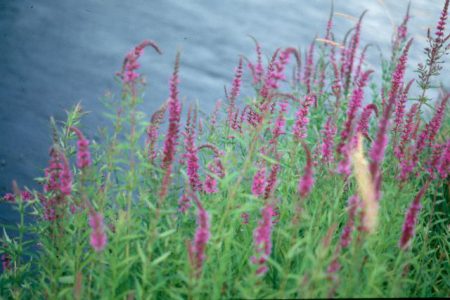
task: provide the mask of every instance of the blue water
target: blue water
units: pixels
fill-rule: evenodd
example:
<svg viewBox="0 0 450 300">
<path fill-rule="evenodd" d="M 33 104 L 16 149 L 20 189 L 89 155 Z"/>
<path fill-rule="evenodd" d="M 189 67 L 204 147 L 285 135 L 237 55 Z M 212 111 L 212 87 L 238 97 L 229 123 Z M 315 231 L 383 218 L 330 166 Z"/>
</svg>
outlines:
<svg viewBox="0 0 450 300">
<path fill-rule="evenodd" d="M 270 55 L 278 47 L 295 46 L 304 50 L 316 35 L 323 36 L 331 2 L 324 0 L 247 0 L 209 1 L 139 0 L 128 1 L 118 0 L 73 1 L 65 0 L 0 0 L 0 6 L 0 130 L 0 194 L 11 190 L 11 180 L 16 179 L 20 186 L 37 187 L 32 178 L 40 176 L 48 161 L 48 150 L 51 143 L 49 117 L 53 116 L 58 120 L 64 120 L 66 109 L 81 101 L 84 108 L 92 113 L 84 119 L 83 128 L 89 138 L 96 138 L 97 126 L 105 124 L 101 117 L 102 106 L 98 100 L 107 90 L 118 91 L 113 79 L 114 73 L 120 70 L 124 54 L 143 39 L 151 39 L 157 41 L 164 53 L 161 57 L 148 49 L 142 59 L 142 71 L 148 78 L 144 108 L 150 114 L 168 95 L 168 83 L 176 51 L 181 50 L 181 97 L 191 101 L 198 100 L 202 109 L 209 111 L 217 98 L 223 98 L 223 86 L 230 84 L 239 55 L 254 57 L 254 45 L 248 34 L 259 40 L 266 54 Z M 368 9 L 362 28 L 362 43 L 375 43 L 385 50 L 389 49 L 394 24 L 400 24 L 409 1 L 335 0 L 335 12 L 351 15 L 353 19 L 335 15 L 335 30 L 338 40 L 351 27 L 363 10 Z M 425 45 L 425 33 L 428 26 L 434 27 L 444 1 L 412 0 L 409 29 L 415 39 L 410 58 L 410 78 L 419 58 L 423 59 L 422 50 Z M 379 54 L 375 47 L 368 52 L 368 67 L 379 70 Z M 10 209 L 2 204 L 0 217 L 10 219 Z"/>
</svg>

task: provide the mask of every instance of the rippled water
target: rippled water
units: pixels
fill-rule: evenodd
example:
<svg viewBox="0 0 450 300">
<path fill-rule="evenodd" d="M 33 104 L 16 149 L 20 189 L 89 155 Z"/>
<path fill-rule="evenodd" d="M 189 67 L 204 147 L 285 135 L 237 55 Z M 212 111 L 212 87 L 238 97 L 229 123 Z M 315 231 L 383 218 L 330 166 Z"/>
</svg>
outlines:
<svg viewBox="0 0 450 300">
<path fill-rule="evenodd" d="M 95 138 L 96 127 L 102 123 L 100 116 L 102 107 L 98 100 L 107 90 L 117 91 L 113 78 L 114 73 L 120 69 L 123 55 L 144 38 L 157 41 L 164 53 L 161 57 L 148 50 L 142 58 L 142 71 L 148 78 L 145 108 L 149 113 L 168 97 L 168 82 L 177 48 L 182 52 L 181 75 L 181 96 L 189 100 L 198 100 L 204 110 L 211 109 L 216 99 L 223 97 L 223 86 L 230 84 L 239 54 L 254 58 L 254 45 L 248 35 L 254 36 L 261 44 L 266 54 L 270 55 L 276 48 L 290 46 L 305 48 L 316 35 L 323 35 L 331 2 L 323 0 L 272 1 L 268 0 L 189 1 L 147 0 L 134 1 L 112 0 L 80 1 L 56 0 L 1 0 L 0 5 L 0 99 L 1 103 L 0 116 L 0 194 L 10 190 L 11 180 L 16 179 L 21 186 L 37 187 L 32 178 L 42 175 L 42 169 L 47 165 L 50 140 L 49 116 L 55 116 L 59 121 L 65 118 L 65 109 L 81 101 L 85 109 L 92 112 L 84 121 L 84 128 L 90 138 Z M 335 11 L 357 17 L 363 10 L 368 9 L 362 28 L 362 43 L 376 43 L 383 49 L 389 49 L 393 23 L 401 23 L 408 1 L 335 0 Z M 411 70 L 417 65 L 417 59 L 422 59 L 426 28 L 435 24 L 444 1 L 412 0 L 410 30 L 415 39 L 411 57 Z M 335 15 L 335 31 L 339 39 L 354 23 L 354 19 Z M 379 52 L 373 47 L 367 60 L 375 69 L 379 69 Z"/>
</svg>

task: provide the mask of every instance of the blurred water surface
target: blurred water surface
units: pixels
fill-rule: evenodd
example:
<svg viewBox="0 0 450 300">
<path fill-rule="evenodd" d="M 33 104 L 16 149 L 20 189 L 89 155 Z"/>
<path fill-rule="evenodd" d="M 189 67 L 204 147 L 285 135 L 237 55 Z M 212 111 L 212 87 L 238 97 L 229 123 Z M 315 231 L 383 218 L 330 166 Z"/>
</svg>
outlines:
<svg viewBox="0 0 450 300">
<path fill-rule="evenodd" d="M 66 109 L 81 101 L 84 109 L 93 112 L 83 120 L 83 129 L 90 138 L 95 138 L 98 125 L 105 124 L 101 117 L 102 105 L 98 100 L 107 90 L 118 91 L 113 75 L 120 69 L 124 54 L 143 39 L 152 39 L 157 41 L 164 53 L 161 57 L 148 49 L 142 59 L 142 71 L 148 78 L 144 108 L 150 114 L 168 95 L 168 83 L 176 51 L 181 49 L 181 97 L 199 101 L 201 108 L 207 111 L 212 108 L 216 99 L 223 98 L 223 86 L 230 84 L 239 55 L 254 58 L 254 45 L 248 35 L 254 36 L 261 44 L 265 53 L 269 55 L 278 47 L 296 46 L 304 50 L 316 35 L 323 36 L 331 5 L 329 0 L 230 0 L 226 1 L 210 0 L 199 1 L 165 0 L 92 0 L 88 1 L 52 0 L 0 0 L 0 102 L 0 194 L 10 190 L 12 180 L 16 179 L 21 186 L 36 187 L 33 178 L 41 175 L 48 161 L 48 150 L 51 143 L 49 117 L 54 115 L 57 120 L 64 120 Z M 335 0 L 335 11 L 352 17 L 335 16 L 335 30 L 338 40 L 355 24 L 355 20 L 364 10 L 368 10 L 362 29 L 362 44 L 375 43 L 385 50 L 389 49 L 394 25 L 401 22 L 409 1 L 404 0 Z M 444 1 L 412 0 L 409 29 L 415 39 L 410 58 L 410 78 L 419 58 L 423 59 L 422 51 L 427 27 L 434 27 Z M 368 53 L 368 65 L 379 70 L 379 52 L 374 46 Z M 9 209 L 3 205 L 0 217 L 9 219 Z"/>
</svg>

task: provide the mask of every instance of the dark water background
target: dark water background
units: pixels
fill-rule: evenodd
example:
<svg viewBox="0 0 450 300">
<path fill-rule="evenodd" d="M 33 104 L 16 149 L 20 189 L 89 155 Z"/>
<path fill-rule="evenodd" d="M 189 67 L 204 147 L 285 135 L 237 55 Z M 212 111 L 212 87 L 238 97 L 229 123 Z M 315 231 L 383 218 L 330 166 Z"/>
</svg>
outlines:
<svg viewBox="0 0 450 300">
<path fill-rule="evenodd" d="M 331 4 L 329 0 L 221 0 L 188 1 L 182 0 L 98 0 L 86 1 L 52 0 L 0 0 L 0 195 L 11 190 L 11 180 L 16 179 L 20 186 L 37 187 L 32 179 L 43 174 L 42 169 L 48 164 L 48 150 L 51 143 L 49 117 L 53 116 L 58 120 L 64 120 L 66 109 L 81 101 L 84 109 L 93 112 L 83 120 L 83 129 L 89 138 L 96 138 L 97 127 L 104 124 L 101 114 L 103 106 L 98 100 L 108 90 L 119 91 L 113 79 L 115 72 L 120 70 L 123 57 L 134 45 L 147 38 L 157 41 L 164 53 L 161 57 L 148 49 L 141 59 L 142 71 L 148 78 L 144 108 L 150 114 L 168 96 L 168 82 L 177 48 L 182 51 L 180 95 L 190 101 L 198 100 L 202 109 L 211 111 L 216 99 L 223 98 L 223 86 L 230 84 L 239 55 L 255 58 L 254 45 L 248 34 L 254 36 L 261 44 L 265 53 L 269 55 L 278 47 L 296 46 L 304 50 L 315 36 L 323 36 Z M 362 44 L 376 43 L 388 54 L 394 25 L 401 22 L 408 3 L 404 0 L 335 0 L 335 11 L 357 17 L 365 10 L 369 9 L 362 26 Z M 415 39 L 410 58 L 410 79 L 419 59 L 423 59 L 422 50 L 425 45 L 426 27 L 435 27 L 444 0 L 412 0 L 409 29 Z M 334 16 L 335 32 L 339 40 L 356 22 L 341 16 Z M 368 56 L 368 67 L 379 70 L 379 52 L 372 47 Z M 4 220 L 12 218 L 9 207 L 1 205 L 0 217 Z"/>
</svg>

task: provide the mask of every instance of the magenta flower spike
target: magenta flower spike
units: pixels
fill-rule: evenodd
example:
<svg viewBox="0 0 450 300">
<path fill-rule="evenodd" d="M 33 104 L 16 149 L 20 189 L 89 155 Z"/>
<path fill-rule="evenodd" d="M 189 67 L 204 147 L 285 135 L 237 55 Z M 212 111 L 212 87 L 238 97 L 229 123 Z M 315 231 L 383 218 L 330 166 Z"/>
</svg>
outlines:
<svg viewBox="0 0 450 300">
<path fill-rule="evenodd" d="M 401 179 L 403 180 L 407 179 L 409 173 L 413 171 L 419 161 L 419 157 L 427 145 L 431 146 L 435 139 L 435 138 L 441 127 L 445 112 L 448 100 L 450 98 L 450 94 L 447 93 L 443 98 L 440 104 L 437 108 L 433 117 L 418 136 L 414 149 L 411 160 L 402 170 L 403 172 Z"/>
<path fill-rule="evenodd" d="M 450 139 L 448 139 L 444 148 L 442 152 L 441 157 L 437 163 L 436 168 L 438 172 L 442 179 L 445 179 L 450 173 Z"/>
<path fill-rule="evenodd" d="M 358 196 L 357 195 L 353 195 L 348 199 L 347 208 L 348 214 L 348 218 L 347 222 L 342 231 L 340 238 L 340 245 L 342 249 L 347 248 L 351 242 L 352 238 L 352 234 L 354 230 L 354 226 L 357 210 L 360 205 L 360 200 Z"/>
<path fill-rule="evenodd" d="M 333 68 L 334 79 L 333 84 L 331 88 L 333 93 L 336 98 L 336 105 L 338 105 L 341 91 L 341 78 L 335 55 L 335 49 L 333 46 L 330 50 L 330 62 Z"/>
<path fill-rule="evenodd" d="M 92 164 L 90 151 L 89 150 L 89 142 L 78 128 L 74 127 L 70 127 L 69 129 L 74 132 L 77 136 L 78 139 L 77 144 L 77 159 L 76 163 L 78 168 L 83 169 L 88 167 Z"/>
<path fill-rule="evenodd" d="M 360 77 L 363 64 L 364 64 L 366 52 L 369 46 L 370 45 L 366 45 L 363 49 L 360 55 L 359 61 L 357 67 L 355 71 L 354 79 L 354 82 L 356 82 L 358 81 Z"/>
<path fill-rule="evenodd" d="M 342 155 L 344 154 L 344 147 L 346 147 L 347 142 L 352 134 L 354 124 L 354 120 L 356 116 L 359 109 L 361 108 L 364 95 L 364 88 L 367 83 L 369 76 L 373 71 L 369 70 L 364 73 L 363 74 L 352 94 L 352 96 L 349 102 L 347 112 L 347 116 L 346 120 L 344 124 L 344 128 L 341 132 L 341 138 L 340 142 L 337 147 L 337 152 Z"/>
<path fill-rule="evenodd" d="M 72 173 L 70 169 L 69 163 L 67 159 L 63 154 L 62 157 L 62 168 L 60 174 L 60 190 L 63 195 L 67 196 L 71 194 L 72 190 L 72 182 L 73 178 L 72 177 Z"/>
<path fill-rule="evenodd" d="M 265 275 L 268 270 L 266 263 L 271 254 L 272 248 L 272 242 L 271 238 L 272 232 L 272 218 L 274 215 L 274 211 L 271 204 L 267 203 L 262 210 L 261 214 L 262 218 L 258 223 L 258 227 L 254 230 L 253 234 L 253 238 L 255 250 L 255 255 L 250 258 L 251 263 L 257 266 L 256 275 L 261 276 Z"/>
<path fill-rule="evenodd" d="M 262 62 L 262 53 L 261 48 L 258 42 L 254 37 L 250 36 L 253 40 L 255 43 L 257 57 L 256 66 L 254 65 L 250 62 L 249 61 L 248 66 L 251 71 L 253 79 L 253 85 L 255 85 L 260 84 L 263 79 L 264 72 L 264 68 Z"/>
<path fill-rule="evenodd" d="M 191 113 L 192 109 L 190 108 L 188 112 L 186 127 L 184 134 L 185 139 L 184 140 L 186 152 L 184 156 L 185 156 L 187 164 L 187 175 L 189 179 L 190 185 L 193 191 L 197 191 L 201 190 L 202 186 L 199 176 L 198 172 L 199 168 L 198 150 L 195 145 L 195 124 L 191 120 Z"/>
<path fill-rule="evenodd" d="M 195 233 L 194 238 L 188 246 L 188 252 L 191 265 L 195 271 L 196 278 L 200 276 L 206 256 L 205 252 L 207 244 L 209 240 L 211 235 L 210 230 L 210 219 L 209 215 L 202 205 L 200 201 L 195 193 L 191 193 L 194 201 L 196 203 L 198 212 L 197 217 L 197 228 Z"/>
<path fill-rule="evenodd" d="M 309 122 L 308 114 L 309 112 L 310 106 L 315 102 L 316 96 L 314 95 L 307 95 L 296 113 L 296 120 L 293 127 L 293 133 L 296 139 L 298 140 L 302 140 L 307 138 L 307 129 Z"/>
<path fill-rule="evenodd" d="M 286 66 L 289 61 L 290 55 L 293 54 L 296 58 L 298 65 L 300 62 L 300 58 L 298 52 L 295 48 L 287 48 L 280 52 L 279 49 L 276 50 L 269 65 L 264 81 L 264 83 L 260 91 L 260 94 L 263 99 L 262 106 L 260 107 L 262 111 L 266 111 L 267 107 L 266 106 L 271 97 L 271 91 L 277 89 L 279 86 L 279 81 L 286 79 L 284 72 Z"/>
<path fill-rule="evenodd" d="M 272 195 L 276 187 L 277 181 L 278 173 L 280 170 L 280 165 L 281 164 L 277 163 L 272 166 L 271 171 L 267 180 L 264 193 L 264 199 L 269 199 Z"/>
<path fill-rule="evenodd" d="M 313 169 L 313 164 L 311 154 L 308 148 L 304 142 L 302 142 L 302 145 L 305 151 L 306 155 L 306 163 L 303 174 L 304 173 L 299 182 L 298 187 L 298 191 L 300 195 L 301 198 L 306 198 L 310 193 L 314 184 Z"/>
<path fill-rule="evenodd" d="M 216 193 L 218 192 L 217 181 L 211 174 L 207 174 L 203 185 L 203 190 L 205 193 L 210 194 Z M 218 173 L 216 169 L 217 169 L 212 162 L 208 165 L 208 169 L 212 174 L 216 174 Z"/>
<path fill-rule="evenodd" d="M 279 113 L 275 122 L 274 127 L 272 131 L 272 137 L 270 141 L 268 142 L 271 144 L 276 144 L 278 140 L 278 139 L 281 135 L 285 134 L 285 125 L 286 121 L 285 118 L 285 114 L 287 110 L 288 104 L 287 102 L 280 102 L 279 105 L 280 108 Z"/>
<path fill-rule="evenodd" d="M 310 45 L 309 49 L 306 55 L 305 64 L 305 68 L 303 77 L 304 83 L 306 86 L 307 90 L 307 94 L 310 94 L 312 90 L 311 84 L 312 76 L 313 78 L 314 62 L 314 57 L 315 39 Z"/>
<path fill-rule="evenodd" d="M 450 93 L 446 93 L 443 97 L 441 102 L 439 106 L 437 108 L 433 117 L 430 121 L 425 131 L 427 131 L 427 139 L 428 145 L 430 145 L 434 142 L 435 138 L 441 127 L 447 106 L 448 101 L 450 97 Z"/>
<path fill-rule="evenodd" d="M 189 197 L 185 194 L 183 194 L 180 198 L 178 202 L 178 209 L 182 214 L 186 213 L 186 212 L 191 206 Z"/>
<path fill-rule="evenodd" d="M 34 199 L 32 194 L 28 191 L 25 190 L 20 192 L 20 196 L 23 202 L 28 202 Z M 16 200 L 16 195 L 15 195 L 12 193 L 7 193 L 3 195 L 2 199 L 7 202 L 15 202 Z"/>
<path fill-rule="evenodd" d="M 367 11 L 367 10 L 363 12 L 358 21 L 355 28 L 355 32 L 351 40 L 350 47 L 346 61 L 345 77 L 344 90 L 347 91 L 349 89 L 352 76 L 353 69 L 355 57 L 356 57 L 356 52 L 358 48 L 360 41 L 361 26 L 362 20 Z"/>
<path fill-rule="evenodd" d="M 327 22 L 326 32 L 325 37 L 326 40 L 330 40 L 330 39 L 332 35 L 333 20 L 334 10 L 334 4 L 332 1 L 331 5 L 331 9 L 328 21 Z"/>
<path fill-rule="evenodd" d="M 398 102 L 396 106 L 395 112 L 394 129 L 393 127 L 394 132 L 398 133 L 401 132 L 402 128 L 402 124 L 404 116 L 407 99 L 408 93 L 411 86 L 414 81 L 415 80 L 410 80 L 406 86 L 400 94 L 400 96 Z"/>
<path fill-rule="evenodd" d="M 229 97 L 227 97 L 229 102 L 228 111 L 228 118 L 230 126 L 231 126 L 233 118 L 233 114 L 235 109 L 236 104 L 235 103 L 240 91 L 241 84 L 243 72 L 243 60 L 240 56 L 238 65 L 235 71 L 235 76 L 233 80 L 232 85 L 231 92 Z"/>
<path fill-rule="evenodd" d="M 100 252 L 106 247 L 107 241 L 107 236 L 104 229 L 104 224 L 103 215 L 100 213 L 96 212 L 92 210 L 89 215 L 89 224 L 92 230 L 90 236 L 90 243 L 93 248 L 96 252 Z"/>
<path fill-rule="evenodd" d="M 138 60 L 143 53 L 145 48 L 150 45 L 158 54 L 162 53 L 158 46 L 154 41 L 148 40 L 144 40 L 131 51 L 126 55 L 122 68 L 121 75 L 123 83 L 129 84 L 133 84 L 140 75 L 136 72 L 140 67 Z"/>
<path fill-rule="evenodd" d="M 381 178 L 380 165 L 384 158 L 385 151 L 388 141 L 388 136 L 387 136 L 390 117 L 394 108 L 397 95 L 400 88 L 403 82 L 403 79 L 406 68 L 407 58 L 408 52 L 412 42 L 412 38 L 407 44 L 400 58 L 392 77 L 391 89 L 389 93 L 389 99 L 379 123 L 379 129 L 376 136 L 369 153 L 371 159 L 370 166 L 370 171 L 375 184 L 376 195 L 376 199 L 379 200 L 381 196 Z"/>
<path fill-rule="evenodd" d="M 369 104 L 364 108 L 359 121 L 358 126 L 356 131 L 367 137 L 369 136 L 368 132 L 369 128 L 369 120 L 372 113 L 373 112 L 377 117 L 378 115 L 378 110 L 375 104 L 371 103 L 372 104 Z"/>
<path fill-rule="evenodd" d="M 443 38 L 448 14 L 449 0 L 446 0 L 443 10 L 441 11 L 441 15 L 437 25 L 435 34 L 436 36 L 436 42 L 440 42 Z"/>
<path fill-rule="evenodd" d="M 163 120 L 165 112 L 167 111 L 168 104 L 166 100 L 158 110 L 153 113 L 151 117 L 150 122 L 147 128 L 147 135 L 146 144 L 148 148 L 148 157 L 150 162 L 153 163 L 156 158 L 157 154 L 155 150 L 155 147 L 157 143 L 158 137 L 158 133 L 159 127 Z"/>
<path fill-rule="evenodd" d="M 446 147 L 446 143 L 441 144 L 437 143 L 436 143 L 431 146 L 432 152 L 431 156 L 428 160 L 426 164 L 426 168 L 432 179 L 435 179 L 437 175 L 436 170 L 438 174 L 442 173 L 439 170 L 439 169 L 441 165 L 441 161 L 443 158 L 445 154 Z"/>
<path fill-rule="evenodd" d="M 397 28 L 396 35 L 393 42 L 393 49 L 394 51 L 399 48 L 400 45 L 406 40 L 408 32 L 408 29 L 407 24 L 410 18 L 409 12 L 410 10 L 410 4 L 408 4 L 407 10 L 402 22 Z"/>
<path fill-rule="evenodd" d="M 394 153 L 397 158 L 402 162 L 405 157 L 405 155 L 406 147 L 412 138 L 414 127 L 415 126 L 414 121 L 415 117 L 416 117 L 419 106 L 417 103 L 412 106 L 411 107 L 406 116 L 406 120 L 405 121 L 400 139 L 400 142 L 396 146 L 394 149 Z"/>
<path fill-rule="evenodd" d="M 322 157 L 322 161 L 329 164 L 334 162 L 334 156 L 333 152 L 334 144 L 334 139 L 337 131 L 337 127 L 335 125 L 331 116 L 328 118 L 322 131 L 322 133 L 324 137 L 322 143 L 321 153 Z"/>
<path fill-rule="evenodd" d="M 255 173 L 253 180 L 252 189 L 252 194 L 257 197 L 261 196 L 264 192 L 266 183 L 266 169 L 264 166 L 260 166 L 262 167 Z"/>
<path fill-rule="evenodd" d="M 399 247 L 403 250 L 408 249 L 411 243 L 412 238 L 414 237 L 417 220 L 421 207 L 420 201 L 423 197 L 425 192 L 429 185 L 429 181 L 425 184 L 424 184 L 410 205 L 406 213 L 405 218 L 402 229 L 402 233 L 401 237 L 399 241 Z"/>
<path fill-rule="evenodd" d="M 178 84 L 179 82 L 178 75 L 180 59 L 180 55 L 181 54 L 177 53 L 175 62 L 175 66 L 174 71 L 172 77 L 170 81 L 170 94 L 168 106 L 169 106 L 169 124 L 167 133 L 164 144 L 162 164 L 162 169 L 165 170 L 165 176 L 164 176 L 160 192 L 160 199 L 165 198 L 170 181 L 170 177 L 172 170 L 172 165 L 175 155 L 178 142 L 179 129 L 181 109 L 181 105 L 178 99 Z"/>
<path fill-rule="evenodd" d="M 218 114 L 222 104 L 222 100 L 220 99 L 219 98 L 216 102 L 214 109 L 212 115 L 211 113 L 210 122 L 211 128 L 214 128 L 217 122 Z"/>
<path fill-rule="evenodd" d="M 51 192 L 60 193 L 56 196 L 62 196 L 62 197 L 70 195 L 72 190 L 72 173 L 67 159 L 63 153 L 53 148 L 52 148 L 50 152 L 51 158 L 49 167 L 45 169 L 45 175 L 48 179 L 44 187 L 44 192 Z"/>
</svg>

